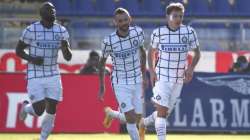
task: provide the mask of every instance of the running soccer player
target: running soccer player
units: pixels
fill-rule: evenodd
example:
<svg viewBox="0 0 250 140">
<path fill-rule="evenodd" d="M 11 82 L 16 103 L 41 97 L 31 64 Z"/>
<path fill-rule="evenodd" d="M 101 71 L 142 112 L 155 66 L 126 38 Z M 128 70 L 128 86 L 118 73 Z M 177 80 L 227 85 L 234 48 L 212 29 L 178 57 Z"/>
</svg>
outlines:
<svg viewBox="0 0 250 140">
<path fill-rule="evenodd" d="M 188 26 L 182 24 L 184 12 L 184 6 L 180 3 L 172 3 L 166 7 L 166 13 L 167 21 L 166 25 L 155 29 L 151 36 L 151 45 L 148 56 L 148 61 L 151 79 L 152 85 L 154 85 L 153 90 L 153 94 L 152 100 L 155 104 L 157 110 L 145 119 L 142 118 L 139 125 L 140 129 L 140 134 L 143 140 L 144 138 L 145 127 L 155 123 L 156 134 L 157 133 L 158 140 L 166 140 L 166 117 L 170 114 L 174 107 L 178 98 L 179 98 L 183 84 L 192 80 L 193 74 L 194 69 L 200 58 L 199 43 L 195 31 L 192 27 Z M 187 66 L 186 65 L 189 50 L 194 52 L 194 56 L 191 64 Z M 154 58 L 156 53 L 158 53 L 158 59 Z"/>
<path fill-rule="evenodd" d="M 40 12 L 41 20 L 32 24 L 25 29 L 17 45 L 16 50 L 16 54 L 23 59 L 28 60 L 27 77 L 28 81 L 27 88 L 29 98 L 31 102 L 25 101 L 23 102 L 22 107 L 19 113 L 19 119 L 24 121 L 28 114 L 35 116 L 41 116 L 45 110 L 45 115 L 42 124 L 41 129 L 40 140 L 46 140 L 51 132 L 54 126 L 55 117 L 57 105 L 59 101 L 62 101 L 62 89 L 61 80 L 58 63 L 57 64 L 58 52 L 61 48 L 64 58 L 68 61 L 73 57 L 68 43 L 69 35 L 66 29 L 61 25 L 55 22 L 56 18 L 56 11 L 54 6 L 51 2 L 47 2 L 43 3 L 39 11 Z M 28 47 L 28 54 L 23 50 Z"/>
<path fill-rule="evenodd" d="M 112 81 L 112 85 L 117 99 L 118 101 L 121 112 L 125 114 L 125 116 L 119 112 L 106 108 L 106 120 L 111 120 L 114 118 L 120 119 L 122 121 L 126 122 L 126 126 L 131 139 L 132 140 L 139 140 L 139 135 L 137 127 L 135 122 L 139 122 L 142 112 L 142 94 L 143 84 L 145 80 L 144 76 L 146 60 L 146 55 L 144 49 L 144 39 L 143 32 L 141 28 L 137 26 L 130 26 L 131 20 L 130 14 L 126 9 L 122 8 L 117 8 L 114 13 L 114 22 L 116 26 L 116 31 L 111 34 L 104 39 L 102 46 L 102 57 L 100 61 L 100 69 L 99 78 L 100 82 L 99 99 L 103 100 L 104 93 L 105 89 L 104 72 L 104 67 L 108 56 L 110 55 L 112 59 L 113 69 L 111 77 Z"/>
</svg>

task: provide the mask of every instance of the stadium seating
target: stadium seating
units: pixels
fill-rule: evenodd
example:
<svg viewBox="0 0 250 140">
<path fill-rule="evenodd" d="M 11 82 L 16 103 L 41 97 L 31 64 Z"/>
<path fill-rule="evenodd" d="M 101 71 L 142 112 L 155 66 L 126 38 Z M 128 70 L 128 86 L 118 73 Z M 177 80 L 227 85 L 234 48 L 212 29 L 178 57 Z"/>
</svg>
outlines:
<svg viewBox="0 0 250 140">
<path fill-rule="evenodd" d="M 184 0 L 59 0 L 61 1 L 55 0 L 49 0 L 56 5 L 59 15 L 64 16 L 70 16 L 74 15 L 81 16 L 112 16 L 114 9 L 118 7 L 122 7 L 127 8 L 131 12 L 133 16 L 160 16 L 164 15 L 165 6 L 171 2 L 184 2 Z M 246 0 L 236 0 L 232 3 L 229 2 L 229 0 L 186 0 L 184 4 L 186 8 L 186 15 L 189 16 L 217 17 L 234 16 L 237 14 L 237 16 L 250 16 L 250 11 L 249 4 L 250 6 L 250 1 Z"/>
</svg>

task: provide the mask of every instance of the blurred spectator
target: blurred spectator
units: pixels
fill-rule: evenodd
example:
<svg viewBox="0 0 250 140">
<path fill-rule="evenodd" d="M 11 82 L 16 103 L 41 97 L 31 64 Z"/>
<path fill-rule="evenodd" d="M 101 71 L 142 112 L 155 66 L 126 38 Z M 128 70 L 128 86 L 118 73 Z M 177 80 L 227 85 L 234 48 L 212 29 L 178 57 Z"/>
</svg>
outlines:
<svg viewBox="0 0 250 140">
<path fill-rule="evenodd" d="M 81 68 L 80 73 L 81 74 L 97 74 L 99 73 L 99 69 L 98 68 L 100 56 L 99 55 L 96 51 L 91 51 L 89 55 L 89 57 L 87 61 L 87 62 L 83 68 Z M 105 74 L 110 74 L 110 72 L 106 67 L 105 70 Z"/>
<path fill-rule="evenodd" d="M 229 69 L 229 72 L 250 72 L 250 63 L 248 62 L 246 57 L 244 56 L 239 56 L 237 59 L 236 63 L 233 64 L 232 68 Z"/>
</svg>

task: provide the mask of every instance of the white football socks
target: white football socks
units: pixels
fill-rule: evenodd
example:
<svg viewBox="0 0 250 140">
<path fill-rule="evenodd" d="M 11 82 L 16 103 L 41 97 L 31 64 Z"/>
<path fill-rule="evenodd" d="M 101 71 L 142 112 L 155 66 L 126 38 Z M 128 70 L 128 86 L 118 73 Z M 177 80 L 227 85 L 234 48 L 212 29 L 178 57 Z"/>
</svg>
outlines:
<svg viewBox="0 0 250 140">
<path fill-rule="evenodd" d="M 128 133 L 129 133 L 131 140 L 140 140 L 138 130 L 136 124 L 134 123 L 130 124 L 132 123 L 127 123 L 126 125 Z"/>
<path fill-rule="evenodd" d="M 110 112 L 109 113 L 111 117 L 119 119 L 121 123 L 126 123 L 126 119 L 124 113 L 122 113 L 118 111 L 113 110 Z"/>
<path fill-rule="evenodd" d="M 55 116 L 55 114 L 48 114 L 46 111 L 46 113 L 43 120 L 42 125 L 41 133 L 40 136 L 40 140 L 47 140 L 47 139 L 49 135 L 52 131 L 54 126 Z"/>
<path fill-rule="evenodd" d="M 158 140 L 166 140 L 166 118 L 157 117 L 155 123 L 155 129 L 157 134 Z"/>
<path fill-rule="evenodd" d="M 150 126 L 155 124 L 155 122 L 157 115 L 157 111 L 154 111 L 152 114 L 145 118 L 144 119 L 144 125 L 147 126 L 145 127 Z"/>
</svg>

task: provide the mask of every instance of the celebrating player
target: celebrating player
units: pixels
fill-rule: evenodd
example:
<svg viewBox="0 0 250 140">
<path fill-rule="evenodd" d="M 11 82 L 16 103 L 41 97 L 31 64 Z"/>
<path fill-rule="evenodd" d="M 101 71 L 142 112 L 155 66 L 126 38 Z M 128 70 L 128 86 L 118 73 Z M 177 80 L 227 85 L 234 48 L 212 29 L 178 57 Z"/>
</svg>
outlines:
<svg viewBox="0 0 250 140">
<path fill-rule="evenodd" d="M 195 31 L 192 27 L 188 26 L 182 24 L 184 12 L 184 6 L 180 3 L 172 3 L 166 7 L 166 15 L 167 21 L 166 25 L 155 29 L 151 36 L 151 48 L 149 49 L 148 60 L 149 67 L 152 85 L 154 85 L 153 92 L 154 94 L 152 100 L 155 104 L 156 108 L 156 111 L 148 117 L 144 119 L 141 119 L 139 127 L 140 127 L 140 134 L 143 137 L 145 131 L 145 127 L 151 124 L 155 124 L 156 133 L 157 133 L 158 140 L 165 140 L 166 136 L 166 117 L 170 114 L 174 107 L 176 102 L 180 95 L 183 84 L 189 82 L 192 78 L 194 69 L 200 58 L 199 43 Z M 194 52 L 194 56 L 191 64 L 186 67 L 186 63 L 188 52 L 192 50 Z M 155 58 L 156 53 L 158 54 L 158 59 Z"/>
<path fill-rule="evenodd" d="M 47 139 L 53 128 L 55 119 L 56 109 L 58 102 L 62 100 L 62 90 L 61 79 L 59 69 L 57 62 L 58 54 L 59 49 L 61 49 L 64 57 L 67 61 L 71 60 L 72 56 L 68 41 L 69 35 L 67 31 L 64 27 L 59 24 L 55 22 L 56 18 L 56 11 L 54 5 L 51 3 L 47 2 L 42 4 L 40 11 L 41 21 L 36 22 L 27 27 L 24 31 L 18 43 L 16 50 L 16 54 L 20 57 L 28 61 L 27 76 L 28 81 L 27 88 L 29 98 L 31 102 L 25 101 L 23 102 L 21 110 L 19 114 L 19 119 L 24 121 L 28 113 L 34 116 L 41 116 L 45 110 L 45 115 L 42 124 L 41 129 L 40 140 L 47 140 Z M 28 47 L 28 54 L 23 50 Z"/>
<path fill-rule="evenodd" d="M 100 84 L 99 99 L 103 100 L 104 93 L 105 89 L 104 72 L 104 67 L 108 56 L 110 55 L 112 59 L 113 67 L 112 75 L 111 77 L 112 81 L 112 85 L 117 99 L 119 104 L 120 109 L 125 116 L 119 112 L 111 110 L 110 108 L 106 108 L 106 116 L 105 121 L 110 121 L 105 123 L 108 124 L 113 118 L 117 118 L 121 120 L 126 122 L 126 126 L 131 139 L 132 140 L 139 140 L 139 135 L 138 130 L 136 126 L 136 122 L 140 119 L 142 112 L 142 93 L 144 77 L 146 59 L 146 55 L 143 47 L 144 39 L 143 32 L 141 28 L 137 26 L 130 26 L 131 20 L 130 14 L 126 9 L 122 8 L 117 8 L 114 13 L 114 22 L 117 28 L 117 30 L 105 38 L 103 42 L 102 49 L 102 57 L 100 61 L 100 75 L 99 73 Z"/>
</svg>

